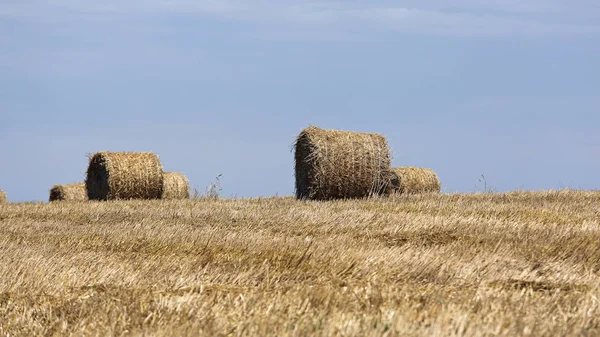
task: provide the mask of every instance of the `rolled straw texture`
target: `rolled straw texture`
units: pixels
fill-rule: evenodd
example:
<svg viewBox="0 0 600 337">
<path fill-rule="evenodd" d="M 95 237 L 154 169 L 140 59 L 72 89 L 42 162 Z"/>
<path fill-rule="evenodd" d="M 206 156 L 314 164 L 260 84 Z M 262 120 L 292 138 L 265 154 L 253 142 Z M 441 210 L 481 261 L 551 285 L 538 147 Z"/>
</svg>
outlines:
<svg viewBox="0 0 600 337">
<path fill-rule="evenodd" d="M 63 185 L 54 185 L 50 191 L 49 200 L 50 202 L 55 201 L 84 201 L 88 200 L 86 187 L 85 183 L 80 183 L 71 184 Z"/>
<path fill-rule="evenodd" d="M 391 155 L 385 138 L 379 134 L 354 132 L 334 130 L 325 130 L 317 127 L 311 126 L 301 132 L 295 141 L 295 183 L 296 197 L 300 199 L 323 200 L 353 198 L 362 198 L 377 195 L 389 194 L 392 190 L 390 181 L 391 177 L 390 167 Z"/>
<path fill-rule="evenodd" d="M 434 193 L 439 193 L 441 189 L 441 185 L 437 174 L 432 170 L 427 168 L 407 167 L 401 167 L 399 168 L 392 168 L 392 184 L 396 192 L 403 194 Z"/>
<path fill-rule="evenodd" d="M 178 199 L 190 199 L 189 184 L 188 179 L 182 173 L 176 172 L 163 172 L 163 178 L 164 184 L 163 193 L 161 199 L 167 200 Z"/>
<path fill-rule="evenodd" d="M 87 172 L 86 185 L 87 193 L 90 200 L 142 199 L 157 199 L 161 198 L 163 191 L 163 170 L 161 162 L 156 154 L 147 152 L 98 152 L 91 158 Z"/>
</svg>

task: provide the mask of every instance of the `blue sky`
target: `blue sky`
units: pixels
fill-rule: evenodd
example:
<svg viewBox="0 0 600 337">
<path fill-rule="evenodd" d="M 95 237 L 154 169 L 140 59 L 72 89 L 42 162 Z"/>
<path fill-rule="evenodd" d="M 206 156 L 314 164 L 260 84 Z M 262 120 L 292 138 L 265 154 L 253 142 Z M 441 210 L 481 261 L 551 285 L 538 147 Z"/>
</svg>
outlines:
<svg viewBox="0 0 600 337">
<path fill-rule="evenodd" d="M 248 197 L 292 194 L 294 185 L 292 143 L 299 132 L 310 124 L 326 128 L 381 133 L 387 137 L 394 156 L 393 165 L 427 166 L 437 171 L 446 192 L 470 192 L 484 188 L 477 181 L 482 173 L 495 190 L 576 188 L 597 190 L 600 186 L 600 2 L 579 0 L 403 1 L 297 1 L 87 0 L 0 0 L 0 185 L 12 201 L 45 200 L 52 185 L 83 181 L 87 163 L 86 154 L 98 151 L 152 151 L 158 153 L 166 170 L 186 173 L 193 187 L 204 190 L 220 173 L 224 196 Z"/>
</svg>

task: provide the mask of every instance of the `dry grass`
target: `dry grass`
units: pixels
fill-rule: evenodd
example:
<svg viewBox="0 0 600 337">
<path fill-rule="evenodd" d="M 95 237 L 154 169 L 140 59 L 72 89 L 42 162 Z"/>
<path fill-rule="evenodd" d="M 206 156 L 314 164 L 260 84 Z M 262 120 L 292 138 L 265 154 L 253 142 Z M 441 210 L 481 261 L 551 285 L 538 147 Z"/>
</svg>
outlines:
<svg viewBox="0 0 600 337">
<path fill-rule="evenodd" d="M 162 194 L 161 199 L 165 200 L 186 199 L 190 199 L 189 183 L 187 178 L 182 173 L 176 172 L 163 172 L 163 179 L 164 185 Z"/>
<path fill-rule="evenodd" d="M 90 160 L 87 172 L 86 183 L 87 193 L 90 200 L 146 199 L 159 199 L 163 192 L 163 170 L 161 162 L 156 154 L 147 152 L 97 152 Z"/>
<path fill-rule="evenodd" d="M 74 183 L 76 184 L 60 185 L 54 185 L 50 191 L 49 200 L 50 202 L 55 201 L 84 201 L 88 200 L 86 187 L 84 183 Z"/>
<path fill-rule="evenodd" d="M 598 335 L 600 330 L 600 192 L 563 191 L 559 192 L 520 192 L 501 194 L 395 196 L 387 199 L 320 202 L 298 201 L 294 198 L 202 201 L 135 201 L 35 204 L 11 204 L 0 207 L 0 335 L 14 336 L 113 335 L 136 336 L 238 336 L 259 335 L 282 336 L 433 336 Z"/>
<path fill-rule="evenodd" d="M 8 202 L 7 196 L 6 196 L 5 192 L 3 192 L 0 188 L 0 204 L 3 204 Z"/>
<path fill-rule="evenodd" d="M 390 182 L 390 167 L 391 155 L 385 138 L 378 134 L 353 132 L 333 130 L 326 130 L 311 126 L 300 133 L 295 144 L 295 159 L 296 197 L 300 199 L 323 200 L 351 198 L 360 198 L 383 194 L 389 194 L 392 189 Z"/>
<path fill-rule="evenodd" d="M 403 194 L 435 193 L 439 193 L 441 191 L 441 187 L 439 179 L 436 173 L 432 170 L 427 168 L 407 167 L 401 167 L 397 168 L 392 168 L 392 184 L 396 192 Z"/>
</svg>

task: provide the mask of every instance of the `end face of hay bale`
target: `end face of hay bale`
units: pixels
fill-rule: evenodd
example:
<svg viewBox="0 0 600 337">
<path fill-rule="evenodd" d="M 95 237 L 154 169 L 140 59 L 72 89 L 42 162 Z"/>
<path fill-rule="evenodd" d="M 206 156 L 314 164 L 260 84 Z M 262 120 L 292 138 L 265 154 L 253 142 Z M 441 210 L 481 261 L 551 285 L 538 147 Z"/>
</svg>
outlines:
<svg viewBox="0 0 600 337">
<path fill-rule="evenodd" d="M 50 191 L 49 201 L 84 201 L 88 200 L 86 187 L 84 183 L 74 183 L 76 184 L 58 185 L 54 185 Z"/>
<path fill-rule="evenodd" d="M 163 172 L 163 185 L 164 183 L 163 191 L 161 199 L 167 200 L 182 199 L 190 199 L 189 184 L 188 179 L 182 173 L 176 172 Z"/>
<path fill-rule="evenodd" d="M 362 198 L 376 195 L 389 194 L 392 190 L 390 182 L 390 169 L 391 155 L 385 138 L 378 134 L 353 132 L 334 130 L 326 130 L 311 126 L 300 133 L 295 142 L 295 158 L 296 198 L 303 199 L 324 200 L 350 198 Z"/>
<path fill-rule="evenodd" d="M 8 200 L 6 195 L 5 192 L 3 192 L 0 188 L 0 204 L 3 204 L 8 203 Z"/>
<path fill-rule="evenodd" d="M 144 199 L 159 199 L 163 191 L 163 174 L 162 165 L 157 155 L 153 153 L 145 152 L 98 152 L 91 158 L 87 172 L 86 184 L 87 194 L 90 200 Z"/>
<path fill-rule="evenodd" d="M 396 193 L 407 194 L 430 193 L 440 193 L 441 187 L 437 174 L 432 170 L 427 168 L 405 167 L 398 168 L 392 168 L 392 184 Z"/>
</svg>

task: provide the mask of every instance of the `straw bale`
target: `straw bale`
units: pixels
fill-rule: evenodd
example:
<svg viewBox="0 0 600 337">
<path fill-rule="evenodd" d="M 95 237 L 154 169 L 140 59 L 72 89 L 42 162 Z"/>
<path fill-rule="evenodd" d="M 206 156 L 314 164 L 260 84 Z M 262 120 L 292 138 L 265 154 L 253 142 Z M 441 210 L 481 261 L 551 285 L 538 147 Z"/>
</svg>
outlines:
<svg viewBox="0 0 600 337">
<path fill-rule="evenodd" d="M 162 196 L 163 188 L 163 171 L 161 162 L 156 154 L 147 152 L 98 152 L 91 158 L 87 172 L 86 187 L 89 199 L 94 200 L 137 199 L 158 199 Z"/>
<path fill-rule="evenodd" d="M 323 200 L 351 198 L 360 198 L 388 194 L 393 190 L 390 183 L 391 175 L 390 168 L 391 156 L 386 140 L 382 135 L 371 133 L 362 133 L 334 130 L 326 130 L 311 126 L 301 132 L 295 141 L 295 180 L 296 198 L 301 199 Z"/>
<path fill-rule="evenodd" d="M 170 199 L 190 199 L 189 184 L 188 179 L 182 173 L 176 172 L 163 172 L 163 178 L 164 184 L 163 193 L 161 199 L 169 200 Z"/>
<path fill-rule="evenodd" d="M 72 184 L 62 185 L 54 185 L 50 191 L 49 201 L 84 201 L 88 200 L 86 187 L 84 182 Z"/>
<path fill-rule="evenodd" d="M 5 192 L 3 192 L 0 188 L 0 204 L 3 204 L 8 202 L 7 196 L 6 196 Z"/>
<path fill-rule="evenodd" d="M 430 193 L 439 193 L 441 189 L 440 182 L 436 173 L 432 170 L 427 168 L 405 167 L 401 167 L 399 168 L 392 168 L 392 185 L 394 186 L 394 190 L 398 193 L 407 194 Z"/>
</svg>

